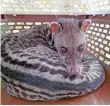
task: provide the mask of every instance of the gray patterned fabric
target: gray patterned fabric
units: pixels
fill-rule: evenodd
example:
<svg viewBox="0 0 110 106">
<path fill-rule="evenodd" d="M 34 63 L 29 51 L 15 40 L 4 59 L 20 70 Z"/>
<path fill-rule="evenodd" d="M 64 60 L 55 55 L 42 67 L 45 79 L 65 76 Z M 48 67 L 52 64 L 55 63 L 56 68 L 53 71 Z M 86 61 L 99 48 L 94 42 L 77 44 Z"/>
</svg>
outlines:
<svg viewBox="0 0 110 106">
<path fill-rule="evenodd" d="M 21 32 L 13 35 L 9 35 L 3 39 L 2 38 L 1 51 L 1 58 L 2 62 L 1 65 L 2 71 L 1 69 L 2 75 L 2 81 L 4 82 L 6 89 L 8 93 L 9 94 L 16 97 L 34 101 L 37 100 L 56 100 L 58 99 L 72 97 L 84 95 L 95 90 L 96 89 L 102 84 L 105 78 L 104 70 L 100 62 L 94 57 L 87 53 L 86 52 L 83 58 L 83 68 L 79 75 L 75 76 L 70 76 L 65 65 L 65 62 L 61 59 L 59 54 L 49 45 L 48 40 L 49 42 L 48 37 L 44 38 L 42 36 L 41 38 L 42 34 L 38 29 L 40 29 L 36 27 L 35 30 Z M 37 43 L 40 42 L 39 44 Z"/>
</svg>

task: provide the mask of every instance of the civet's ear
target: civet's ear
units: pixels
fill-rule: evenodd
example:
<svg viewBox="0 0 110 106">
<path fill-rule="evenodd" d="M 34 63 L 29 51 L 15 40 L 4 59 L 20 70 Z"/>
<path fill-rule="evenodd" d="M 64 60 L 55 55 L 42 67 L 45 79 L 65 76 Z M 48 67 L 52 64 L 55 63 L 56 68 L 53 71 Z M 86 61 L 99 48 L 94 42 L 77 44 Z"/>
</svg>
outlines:
<svg viewBox="0 0 110 106">
<path fill-rule="evenodd" d="M 85 32 L 91 23 L 92 23 L 90 19 L 88 19 L 84 20 L 81 24 L 81 29 L 84 33 Z"/>
<path fill-rule="evenodd" d="M 53 33 L 57 33 L 61 31 L 62 29 L 61 25 L 59 23 L 55 22 L 51 22 L 50 25 L 49 25 L 52 30 Z"/>
</svg>

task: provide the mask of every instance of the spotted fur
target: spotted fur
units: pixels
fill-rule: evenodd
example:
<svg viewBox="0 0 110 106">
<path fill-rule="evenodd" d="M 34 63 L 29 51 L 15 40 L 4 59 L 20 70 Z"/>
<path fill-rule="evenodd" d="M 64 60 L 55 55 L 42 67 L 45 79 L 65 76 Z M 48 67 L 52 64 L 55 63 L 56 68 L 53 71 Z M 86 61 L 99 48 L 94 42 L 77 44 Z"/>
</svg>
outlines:
<svg viewBox="0 0 110 106">
<path fill-rule="evenodd" d="M 1 54 L 2 68 L 1 73 L 2 71 L 2 81 L 4 82 L 7 91 L 10 95 L 28 100 L 55 100 L 59 99 L 64 98 L 79 96 L 87 94 L 89 92 L 91 92 L 100 86 L 104 80 L 104 73 L 103 68 L 98 60 L 94 58 L 95 57 L 89 55 L 85 55 L 83 58 L 83 68 L 81 72 L 78 76 L 71 76 L 69 75 L 64 61 L 63 60 L 52 45 L 51 42 L 51 37 L 50 37 L 52 33 L 51 30 L 48 25 L 45 25 L 41 26 L 37 26 L 28 30 L 20 32 L 15 34 L 9 35 L 2 39 L 1 50 Z"/>
</svg>

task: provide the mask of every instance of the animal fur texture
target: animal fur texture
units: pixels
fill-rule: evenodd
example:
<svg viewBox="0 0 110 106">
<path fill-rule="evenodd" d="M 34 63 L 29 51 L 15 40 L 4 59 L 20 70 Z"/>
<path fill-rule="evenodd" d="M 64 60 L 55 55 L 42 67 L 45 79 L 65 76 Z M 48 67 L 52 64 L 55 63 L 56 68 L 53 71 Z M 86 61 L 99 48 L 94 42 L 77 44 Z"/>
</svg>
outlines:
<svg viewBox="0 0 110 106">
<path fill-rule="evenodd" d="M 52 31 L 49 25 L 41 25 L 18 33 L 9 35 L 2 39 L 1 48 L 1 64 L 2 80 L 4 83 L 7 91 L 10 95 L 28 100 L 56 100 L 58 99 L 72 97 L 84 95 L 98 88 L 103 82 L 105 77 L 104 74 L 103 68 L 98 60 L 94 57 L 85 53 L 82 60 L 83 68 L 79 74 L 77 76 L 71 75 L 68 72 L 66 65 L 66 62 L 62 59 L 60 54 L 58 53 L 56 48 L 53 46 L 52 42 Z"/>
</svg>

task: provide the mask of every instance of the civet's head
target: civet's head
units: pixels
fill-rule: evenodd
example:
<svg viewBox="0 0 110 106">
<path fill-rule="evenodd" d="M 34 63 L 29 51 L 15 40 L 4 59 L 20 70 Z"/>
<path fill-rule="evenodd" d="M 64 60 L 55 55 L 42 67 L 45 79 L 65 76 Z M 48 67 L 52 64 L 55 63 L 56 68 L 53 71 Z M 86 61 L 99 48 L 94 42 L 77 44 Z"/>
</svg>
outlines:
<svg viewBox="0 0 110 106">
<path fill-rule="evenodd" d="M 67 67 L 68 71 L 70 74 L 71 75 L 75 75 L 79 74 L 82 68 L 82 59 L 84 52 L 84 51 L 86 48 L 86 37 L 85 33 L 84 33 L 88 26 L 91 22 L 91 20 L 85 20 L 82 22 L 77 22 L 79 21 L 75 19 L 65 18 L 60 18 L 56 21 L 58 22 L 53 22 L 50 24 L 50 28 L 52 29 L 54 37 L 54 41 L 56 48 L 58 52 L 65 60 Z"/>
</svg>

